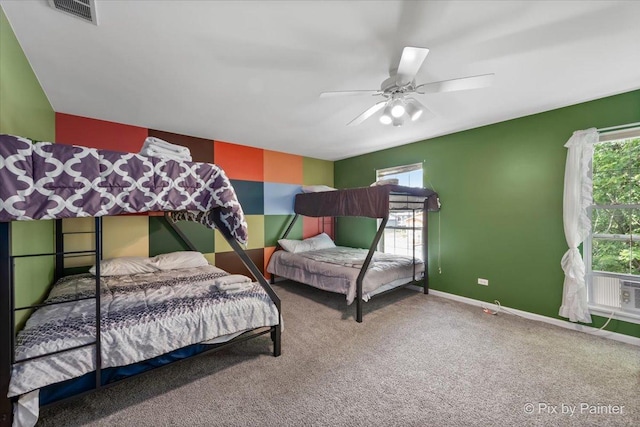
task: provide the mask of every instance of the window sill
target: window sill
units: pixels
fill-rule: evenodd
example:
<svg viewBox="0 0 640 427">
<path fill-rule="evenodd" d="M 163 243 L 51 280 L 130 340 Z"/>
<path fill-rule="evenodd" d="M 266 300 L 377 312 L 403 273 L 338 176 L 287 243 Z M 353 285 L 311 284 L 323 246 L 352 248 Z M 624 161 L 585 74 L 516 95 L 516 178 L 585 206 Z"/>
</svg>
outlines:
<svg viewBox="0 0 640 427">
<path fill-rule="evenodd" d="M 608 319 L 613 313 L 612 319 L 623 321 L 631 323 L 640 324 L 640 314 L 636 314 L 622 311 L 620 309 L 601 306 L 593 305 L 589 305 L 589 309 L 591 314 L 600 316 Z"/>
</svg>

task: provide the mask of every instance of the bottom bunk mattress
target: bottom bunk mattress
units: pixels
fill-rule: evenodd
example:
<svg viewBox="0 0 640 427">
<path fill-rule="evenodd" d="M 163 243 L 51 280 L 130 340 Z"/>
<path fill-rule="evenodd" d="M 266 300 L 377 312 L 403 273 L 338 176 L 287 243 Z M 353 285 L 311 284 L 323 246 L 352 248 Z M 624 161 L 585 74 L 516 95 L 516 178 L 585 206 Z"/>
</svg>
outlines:
<svg viewBox="0 0 640 427">
<path fill-rule="evenodd" d="M 216 338 L 249 330 L 277 325 L 280 321 L 278 309 L 262 287 L 245 276 L 231 275 L 216 267 L 208 265 L 189 269 L 166 270 L 149 273 L 101 277 L 101 323 L 100 327 L 102 368 L 124 366 L 146 360 L 194 344 L 208 342 Z M 26 359 L 94 342 L 96 338 L 95 299 L 72 300 L 95 295 L 96 278 L 89 273 L 64 277 L 54 285 L 45 303 L 57 303 L 42 307 L 34 312 L 16 338 L 15 363 L 12 368 L 9 396 L 17 396 L 39 388 L 83 375 L 96 369 L 95 355 L 96 347 L 92 345 L 31 360 Z"/>
<path fill-rule="evenodd" d="M 294 253 L 281 250 L 277 251 L 272 255 L 267 268 L 267 272 L 325 290 L 346 295 L 347 303 L 351 304 L 355 299 L 357 291 L 357 279 L 369 250 L 337 246 L 331 248 Z M 400 286 L 422 278 L 424 270 L 424 262 L 418 258 L 375 252 L 372 261 L 363 279 L 363 300 L 367 300 L 372 296 L 385 290 Z"/>
</svg>

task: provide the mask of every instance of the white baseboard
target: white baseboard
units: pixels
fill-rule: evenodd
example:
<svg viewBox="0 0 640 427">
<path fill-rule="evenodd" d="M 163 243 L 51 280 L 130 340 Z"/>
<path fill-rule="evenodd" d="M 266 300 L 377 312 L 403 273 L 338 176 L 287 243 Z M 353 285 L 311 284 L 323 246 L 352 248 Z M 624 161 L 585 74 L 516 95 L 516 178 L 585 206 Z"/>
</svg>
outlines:
<svg viewBox="0 0 640 427">
<path fill-rule="evenodd" d="M 638 346 L 640 346 L 640 338 L 609 331 L 571 322 L 553 318 L 512 308 L 503 306 L 502 307 L 507 314 L 513 314 L 527 319 L 544 322 L 549 324 L 614 340 Z M 432 295 L 445 298 L 479 307 L 487 307 L 496 310 L 498 309 L 495 304 L 469 298 L 437 290 L 429 289 L 429 294 Z M 423 293 L 423 288 L 412 285 L 407 287 Z"/>
</svg>

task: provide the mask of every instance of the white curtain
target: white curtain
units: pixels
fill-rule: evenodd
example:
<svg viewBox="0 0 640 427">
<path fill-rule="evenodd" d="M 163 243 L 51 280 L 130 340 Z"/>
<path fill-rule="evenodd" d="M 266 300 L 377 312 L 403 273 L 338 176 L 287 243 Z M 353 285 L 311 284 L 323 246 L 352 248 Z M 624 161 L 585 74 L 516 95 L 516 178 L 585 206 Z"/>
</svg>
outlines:
<svg viewBox="0 0 640 427">
<path fill-rule="evenodd" d="M 563 217 L 565 237 L 569 248 L 560 262 L 565 274 L 562 304 L 558 314 L 574 322 L 592 323 L 587 303 L 587 291 L 585 279 L 585 265 L 578 247 L 591 232 L 591 223 L 586 209 L 592 204 L 592 182 L 590 169 L 593 155 L 594 145 L 599 139 L 599 135 L 595 127 L 587 130 L 576 131 L 565 145 L 568 149 L 565 173 L 563 207 Z"/>
</svg>

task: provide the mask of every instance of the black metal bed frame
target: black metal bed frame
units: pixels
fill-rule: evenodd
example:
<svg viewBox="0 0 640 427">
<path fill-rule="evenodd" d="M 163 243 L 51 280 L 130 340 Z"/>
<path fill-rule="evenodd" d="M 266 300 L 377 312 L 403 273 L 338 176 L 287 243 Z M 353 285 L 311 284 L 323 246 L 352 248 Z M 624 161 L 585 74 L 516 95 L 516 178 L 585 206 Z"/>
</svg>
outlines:
<svg viewBox="0 0 640 427">
<path fill-rule="evenodd" d="M 14 287 L 14 259 L 32 257 L 55 256 L 54 283 L 63 276 L 65 256 L 86 256 L 95 253 L 96 279 L 95 296 L 75 299 L 96 299 L 96 340 L 92 343 L 80 345 L 18 361 L 19 363 L 89 346 L 96 346 L 95 388 L 65 398 L 52 403 L 79 397 L 95 390 L 108 387 L 128 378 L 149 372 L 156 368 L 102 384 L 102 367 L 100 326 L 101 316 L 100 291 L 100 261 L 102 257 L 102 217 L 96 217 L 94 231 L 63 232 L 61 219 L 55 220 L 55 252 L 21 255 L 12 255 L 11 246 L 11 222 L 0 222 L 0 427 L 10 427 L 12 422 L 13 404 L 18 397 L 7 398 L 12 366 L 15 362 L 15 312 L 35 309 L 44 306 L 58 303 L 38 304 L 15 308 Z M 213 217 L 215 226 L 269 296 L 276 306 L 281 317 L 281 301 L 261 272 L 235 239 L 231 235 L 216 213 Z M 191 357 L 220 350 L 230 345 L 258 337 L 270 333 L 273 344 L 273 354 L 275 358 L 281 355 L 281 322 L 267 329 L 261 328 L 246 332 L 226 342 L 208 345 L 205 350 Z M 64 252 L 64 234 L 95 234 L 94 250 Z M 165 213 L 164 217 L 165 221 L 190 249 L 196 251 L 195 247 L 187 237 Z M 168 363 L 173 364 L 184 359 Z"/>
<path fill-rule="evenodd" d="M 428 198 L 425 198 L 420 208 L 415 207 L 409 208 L 390 208 L 389 211 L 412 211 L 415 219 L 415 212 L 422 209 L 422 253 L 425 267 L 423 280 L 415 280 L 416 273 L 415 268 L 415 244 L 413 246 L 413 280 L 407 283 L 379 293 L 373 296 L 380 296 L 388 293 L 403 287 L 422 282 L 424 295 L 429 293 L 428 264 L 428 232 L 427 209 Z M 356 299 L 356 321 L 361 324 L 363 320 L 363 284 L 364 278 L 383 233 L 389 218 L 388 214 L 381 218 L 381 222 L 378 228 L 356 281 L 357 292 Z M 301 215 L 296 213 L 280 239 L 286 239 L 298 219 Z M 275 274 L 271 274 L 271 283 L 275 284 Z M 416 228 L 414 222 L 413 229 L 413 241 L 415 242 L 415 232 Z M 400 193 L 389 193 L 392 195 L 403 195 Z M 277 245 L 276 250 L 282 249 Z M 333 231 L 337 233 L 335 225 Z"/>
</svg>

